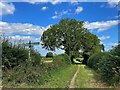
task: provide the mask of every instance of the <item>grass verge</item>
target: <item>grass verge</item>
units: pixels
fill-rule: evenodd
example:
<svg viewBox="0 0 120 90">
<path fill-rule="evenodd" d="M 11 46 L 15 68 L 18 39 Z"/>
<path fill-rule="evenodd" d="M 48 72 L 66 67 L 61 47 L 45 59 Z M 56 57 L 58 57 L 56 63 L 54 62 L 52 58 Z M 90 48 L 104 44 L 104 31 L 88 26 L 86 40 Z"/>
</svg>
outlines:
<svg viewBox="0 0 120 90">
<path fill-rule="evenodd" d="M 48 82 L 43 85 L 38 86 L 41 88 L 68 88 L 68 87 L 70 83 L 71 79 L 76 71 L 77 70 L 77 66 L 75 65 L 70 65 L 72 66 L 65 68 L 67 67 L 62 68 L 57 71 L 56 70 L 53 74 L 52 72 L 51 78 L 48 78 Z"/>
<path fill-rule="evenodd" d="M 75 83 L 76 86 L 74 87 L 79 88 L 108 88 L 107 84 L 101 81 L 100 79 L 100 75 L 98 74 L 97 73 L 86 66 L 84 65 L 80 65 L 80 69 L 76 79 L 76 85 Z"/>
</svg>

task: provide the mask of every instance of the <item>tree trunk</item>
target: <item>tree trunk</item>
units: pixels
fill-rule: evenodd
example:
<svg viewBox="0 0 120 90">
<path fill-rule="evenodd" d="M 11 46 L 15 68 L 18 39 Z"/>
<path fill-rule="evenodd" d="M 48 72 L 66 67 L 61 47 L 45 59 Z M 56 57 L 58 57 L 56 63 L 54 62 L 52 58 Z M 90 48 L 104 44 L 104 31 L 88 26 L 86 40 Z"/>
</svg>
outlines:
<svg viewBox="0 0 120 90">
<path fill-rule="evenodd" d="M 84 59 L 82 63 L 87 65 L 87 60 L 88 60 L 90 55 L 88 51 L 84 51 L 82 57 L 83 55 Z"/>
</svg>

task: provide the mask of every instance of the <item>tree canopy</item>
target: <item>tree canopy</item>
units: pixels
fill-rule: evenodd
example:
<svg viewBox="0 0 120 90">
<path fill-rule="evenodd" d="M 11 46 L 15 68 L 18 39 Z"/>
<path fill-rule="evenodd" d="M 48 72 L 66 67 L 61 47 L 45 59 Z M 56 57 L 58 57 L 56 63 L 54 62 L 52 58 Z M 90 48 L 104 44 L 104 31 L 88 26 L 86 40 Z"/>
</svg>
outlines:
<svg viewBox="0 0 120 90">
<path fill-rule="evenodd" d="M 74 19 L 66 18 L 65 19 L 61 19 L 59 23 L 51 26 L 45 31 L 43 33 L 42 38 L 41 36 L 42 44 L 43 48 L 47 48 L 46 49 L 54 51 L 59 48 L 60 49 L 65 50 L 65 53 L 69 55 L 72 53 L 70 52 L 79 52 L 79 50 L 91 52 L 93 50 L 97 50 L 95 49 L 99 47 L 100 50 L 100 41 L 97 36 L 91 33 L 86 29 L 88 28 L 84 28 L 84 21 L 78 21 Z"/>
</svg>

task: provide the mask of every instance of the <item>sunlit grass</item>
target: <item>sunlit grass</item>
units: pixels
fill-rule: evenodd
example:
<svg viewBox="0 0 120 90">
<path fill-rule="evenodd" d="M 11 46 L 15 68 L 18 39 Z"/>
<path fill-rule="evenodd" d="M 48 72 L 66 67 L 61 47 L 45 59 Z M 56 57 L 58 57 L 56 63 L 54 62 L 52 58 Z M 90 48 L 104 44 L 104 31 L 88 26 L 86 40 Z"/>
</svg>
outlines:
<svg viewBox="0 0 120 90">
<path fill-rule="evenodd" d="M 74 63 L 81 64 L 84 58 L 75 58 L 73 59 Z"/>
<path fill-rule="evenodd" d="M 79 88 L 103 88 L 108 86 L 103 82 L 100 80 L 100 75 L 98 74 L 97 73 L 86 66 L 84 65 L 80 65 L 80 69 L 76 79 L 76 85 L 75 83 L 76 86 L 74 87 Z"/>
<path fill-rule="evenodd" d="M 49 63 L 53 62 L 53 58 L 45 58 L 45 57 L 40 60 L 44 63 Z"/>
<path fill-rule="evenodd" d="M 51 78 L 48 78 L 49 81 L 43 85 L 40 85 L 41 88 L 68 88 L 68 87 L 73 76 L 77 69 L 77 66 L 75 65 L 71 65 L 70 67 L 64 68 L 61 69 L 56 72 L 52 73 L 52 74 Z"/>
</svg>

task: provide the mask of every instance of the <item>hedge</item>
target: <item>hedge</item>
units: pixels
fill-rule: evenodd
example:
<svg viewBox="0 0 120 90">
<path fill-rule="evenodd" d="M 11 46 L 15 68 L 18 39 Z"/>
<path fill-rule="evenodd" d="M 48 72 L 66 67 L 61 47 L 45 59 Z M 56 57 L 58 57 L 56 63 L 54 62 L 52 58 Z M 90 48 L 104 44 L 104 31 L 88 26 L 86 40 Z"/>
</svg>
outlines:
<svg viewBox="0 0 120 90">
<path fill-rule="evenodd" d="M 96 53 L 89 57 L 88 62 L 87 60 L 87 65 L 90 67 L 94 69 L 98 69 L 98 64 L 100 60 L 101 60 L 103 55 L 105 54 L 101 52 L 97 52 L 99 53 Z"/>
<path fill-rule="evenodd" d="M 101 53 L 103 52 L 99 53 L 96 53 L 89 58 L 88 63 L 87 65 L 92 68 L 98 71 L 101 76 L 101 78 L 104 82 L 105 81 L 110 85 L 114 85 L 115 86 L 119 84 L 120 84 L 120 58 L 117 54 L 113 54 L 113 50 L 111 54 L 111 52 L 107 52 Z"/>
<path fill-rule="evenodd" d="M 29 62 L 28 58 L 28 54 L 29 52 L 28 48 L 25 48 L 25 46 L 21 44 L 14 44 L 10 42 L 9 41 L 8 39 L 4 39 L 2 42 L 2 63 L 3 69 L 8 68 L 12 68 L 19 65 L 19 64 Z M 41 59 L 41 55 L 36 51 L 33 49 L 31 51 L 31 59 L 32 59 L 31 63 L 34 65 L 38 64 L 39 62 L 40 64 Z"/>
</svg>

